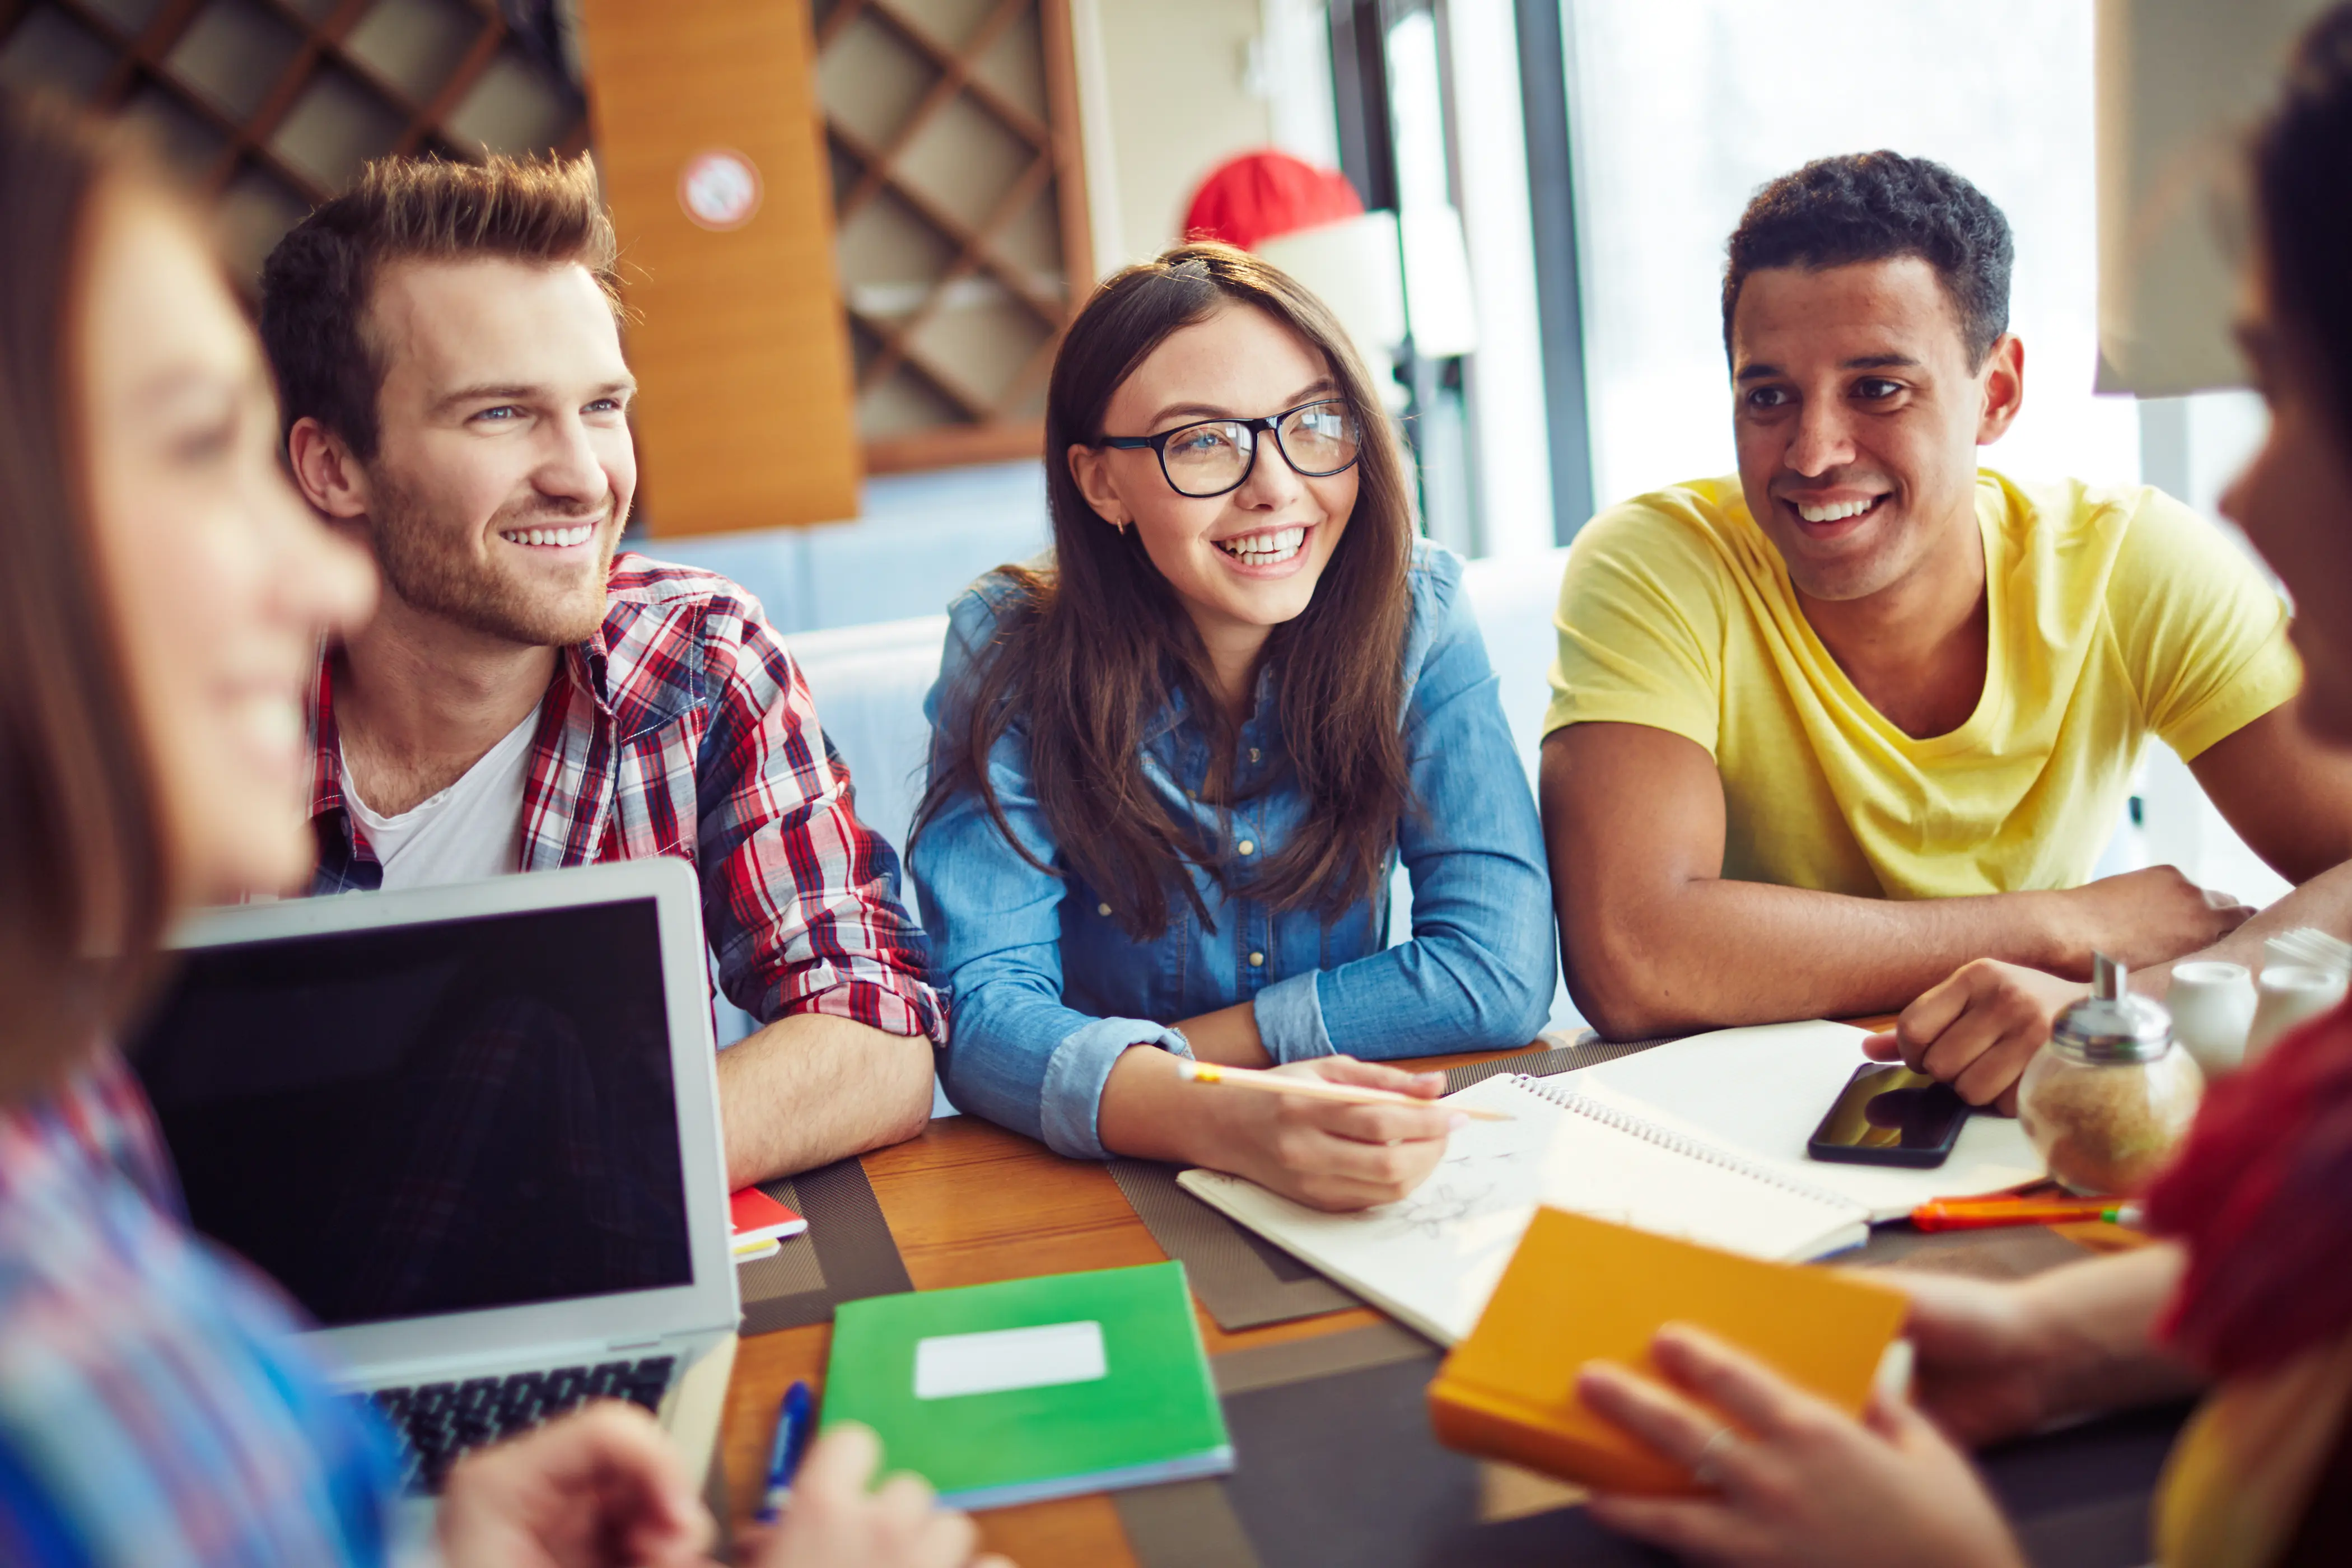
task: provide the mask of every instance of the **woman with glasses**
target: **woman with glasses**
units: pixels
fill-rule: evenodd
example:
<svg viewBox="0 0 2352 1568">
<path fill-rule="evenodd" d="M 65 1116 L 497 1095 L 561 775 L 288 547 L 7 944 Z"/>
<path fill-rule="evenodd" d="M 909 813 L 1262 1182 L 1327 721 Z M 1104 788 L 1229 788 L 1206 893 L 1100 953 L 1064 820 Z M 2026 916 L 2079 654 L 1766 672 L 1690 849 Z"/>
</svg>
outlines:
<svg viewBox="0 0 2352 1568">
<path fill-rule="evenodd" d="M 1415 540 L 1406 464 L 1360 361 L 1326 307 L 1275 268 L 1231 247 L 1196 243 L 1122 271 L 1101 287 L 1070 328 L 1053 371 L 1045 417 L 1053 564 L 992 573 L 954 605 L 941 672 L 927 707 L 935 728 L 929 787 L 909 849 L 909 868 L 954 1005 L 944 1077 L 956 1103 L 1082 1158 L 1127 1153 L 1224 1169 L 1327 1209 L 1359 1208 L 1402 1196 L 1442 1157 L 1450 1117 L 1438 1108 L 1350 1105 L 1211 1088 L 1181 1076 L 1186 1057 L 1436 1097 L 1443 1080 L 1365 1061 L 1525 1045 L 1544 1025 L 1556 966 L 1538 823 L 1454 556 Z M 1390 946 L 1388 888 L 1399 858 L 1412 879 L 1412 935 Z"/>
</svg>

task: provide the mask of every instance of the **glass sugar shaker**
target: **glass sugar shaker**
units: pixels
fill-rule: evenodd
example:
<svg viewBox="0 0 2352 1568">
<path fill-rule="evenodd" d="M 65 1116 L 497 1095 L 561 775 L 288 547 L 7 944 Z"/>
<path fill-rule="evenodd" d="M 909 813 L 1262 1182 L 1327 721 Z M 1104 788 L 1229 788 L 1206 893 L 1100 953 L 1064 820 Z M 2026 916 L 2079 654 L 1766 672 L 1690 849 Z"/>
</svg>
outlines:
<svg viewBox="0 0 2352 1568">
<path fill-rule="evenodd" d="M 2102 954 L 2095 955 L 2093 994 L 2066 1007 L 2021 1079 L 2018 1100 L 2020 1121 L 2055 1179 L 2074 1194 L 2103 1196 L 2137 1194 L 2151 1183 L 2186 1134 L 2203 1093 L 2203 1075 L 2191 1056 L 2175 1043 L 2168 1013 L 2158 1002 L 2128 992 L 2125 966 Z"/>
</svg>

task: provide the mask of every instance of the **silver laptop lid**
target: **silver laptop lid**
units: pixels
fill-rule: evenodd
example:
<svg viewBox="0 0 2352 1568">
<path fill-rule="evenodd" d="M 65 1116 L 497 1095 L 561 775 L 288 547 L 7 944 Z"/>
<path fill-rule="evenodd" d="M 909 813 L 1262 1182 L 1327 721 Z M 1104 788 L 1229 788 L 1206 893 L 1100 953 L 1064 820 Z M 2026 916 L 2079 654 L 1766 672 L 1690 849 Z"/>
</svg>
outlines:
<svg viewBox="0 0 2352 1568">
<path fill-rule="evenodd" d="M 334 1355 L 362 1374 L 468 1356 L 601 1342 L 616 1346 L 734 1327 L 738 1318 L 697 881 L 684 861 L 658 858 L 396 893 L 328 897 L 205 912 L 173 934 L 181 960 L 171 987 L 129 1053 L 154 1103 L 198 1229 L 249 1258 L 302 1302 Z"/>
</svg>

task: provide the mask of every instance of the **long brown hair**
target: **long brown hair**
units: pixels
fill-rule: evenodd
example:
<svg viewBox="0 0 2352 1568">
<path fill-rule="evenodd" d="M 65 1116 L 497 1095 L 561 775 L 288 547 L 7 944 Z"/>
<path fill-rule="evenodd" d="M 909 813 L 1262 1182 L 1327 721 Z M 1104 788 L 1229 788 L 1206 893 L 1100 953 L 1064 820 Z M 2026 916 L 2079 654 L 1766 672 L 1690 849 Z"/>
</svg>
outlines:
<svg viewBox="0 0 2352 1568">
<path fill-rule="evenodd" d="M 1066 868 L 1113 901 L 1120 924 L 1139 941 L 1165 931 L 1172 885 L 1204 921 L 1208 911 L 1184 868 L 1197 864 L 1228 888 L 1240 871 L 1226 843 L 1207 843 L 1158 803 L 1146 780 L 1143 756 L 1155 722 L 1178 694 L 1210 733 L 1214 762 L 1204 798 L 1228 797 L 1237 726 L 1222 701 L 1198 631 L 1131 529 L 1114 530 L 1088 505 L 1067 466 L 1069 447 L 1099 444 L 1111 395 L 1166 338 L 1234 303 L 1262 310 L 1322 355 L 1363 431 L 1355 508 L 1305 612 L 1273 630 L 1264 652 L 1290 775 L 1308 803 L 1299 832 L 1288 846 L 1253 868 L 1249 892 L 1277 909 L 1315 908 L 1328 921 L 1377 893 L 1412 789 L 1401 726 L 1412 520 L 1404 461 L 1363 364 L 1328 307 L 1285 274 L 1252 255 L 1219 243 L 1191 243 L 1120 271 L 1102 284 L 1070 327 L 1052 371 L 1045 419 L 1045 472 L 1055 549 L 1051 570 L 1004 569 L 1016 586 L 966 690 L 951 697 L 915 834 L 962 791 L 975 790 L 998 827 L 1030 863 L 1045 868 L 1009 829 L 986 765 L 993 744 L 1017 721 L 1027 734 L 1032 784 Z"/>
<path fill-rule="evenodd" d="M 75 360 L 81 308 L 77 288 L 97 192 L 144 162 L 69 109 L 0 91 L 0 1095 L 14 1096 L 49 1079 L 121 1017 L 138 992 L 166 911 L 168 874 L 144 742 L 134 720 L 112 605 L 105 590 L 87 513 Z"/>
</svg>

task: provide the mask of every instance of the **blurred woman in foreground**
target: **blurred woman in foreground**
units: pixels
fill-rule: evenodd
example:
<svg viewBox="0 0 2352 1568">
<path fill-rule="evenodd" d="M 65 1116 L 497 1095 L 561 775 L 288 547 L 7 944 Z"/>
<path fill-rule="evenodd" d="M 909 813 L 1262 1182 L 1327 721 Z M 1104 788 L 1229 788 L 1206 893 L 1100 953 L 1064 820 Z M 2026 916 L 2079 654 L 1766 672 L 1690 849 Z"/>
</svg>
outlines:
<svg viewBox="0 0 2352 1568">
<path fill-rule="evenodd" d="M 2203 1381 L 2211 1390 L 2173 1451 L 2158 1501 L 2155 1537 L 2168 1568 L 2352 1563 L 2352 1003 L 2284 1040 L 2257 1067 L 2214 1087 L 2185 1152 L 2147 1199 L 2153 1227 L 2172 1240 L 2138 1253 L 2073 1266 L 2009 1288 L 1929 1278 L 1916 1279 L 1910 1334 L 1919 1353 L 1918 1403 L 1881 1404 L 1856 1423 L 1722 1343 L 1684 1330 L 1662 1332 L 1654 1353 L 1676 1392 L 1596 1365 L 1579 1385 L 1590 1405 L 1695 1468 L 1719 1493 L 1708 1501 L 1601 1498 L 1593 1511 L 1607 1524 L 1708 1563 L 2011 1567 L 2023 1559 L 1981 1483 L 1951 1442 L 1990 1443 L 2086 1411 L 2187 1394 Z M 2222 501 L 2287 583 L 2298 607 L 2294 636 L 2306 665 L 2302 719 L 2322 738 L 2352 745 L 2352 5 L 2339 5 L 2315 23 L 2299 46 L 2282 100 L 2252 148 L 2257 229 L 2239 331 L 2273 415 L 2268 441 Z"/>
<path fill-rule="evenodd" d="M 293 883 L 307 868 L 303 700 L 319 638 L 366 614 L 374 590 L 363 558 L 331 540 L 280 475 L 273 394 L 257 348 L 194 214 L 138 157 L 67 112 L 0 96 L 0 1561 L 11 1564 L 373 1564 L 387 1560 L 394 1475 L 389 1437 L 310 1360 L 275 1289 L 185 1230 L 173 1179 L 137 1085 L 108 1046 L 154 980 L 158 936 L 176 910 Z M 460 1465 L 441 1501 L 439 1549 L 449 1566 L 702 1563 L 713 1527 L 682 1467 L 642 1413 L 606 1404 Z M 865 1436 L 819 1449 L 765 1564 L 952 1568 L 971 1556 L 970 1521 L 935 1512 L 917 1482 L 865 1494 L 875 1450 Z"/>
</svg>

